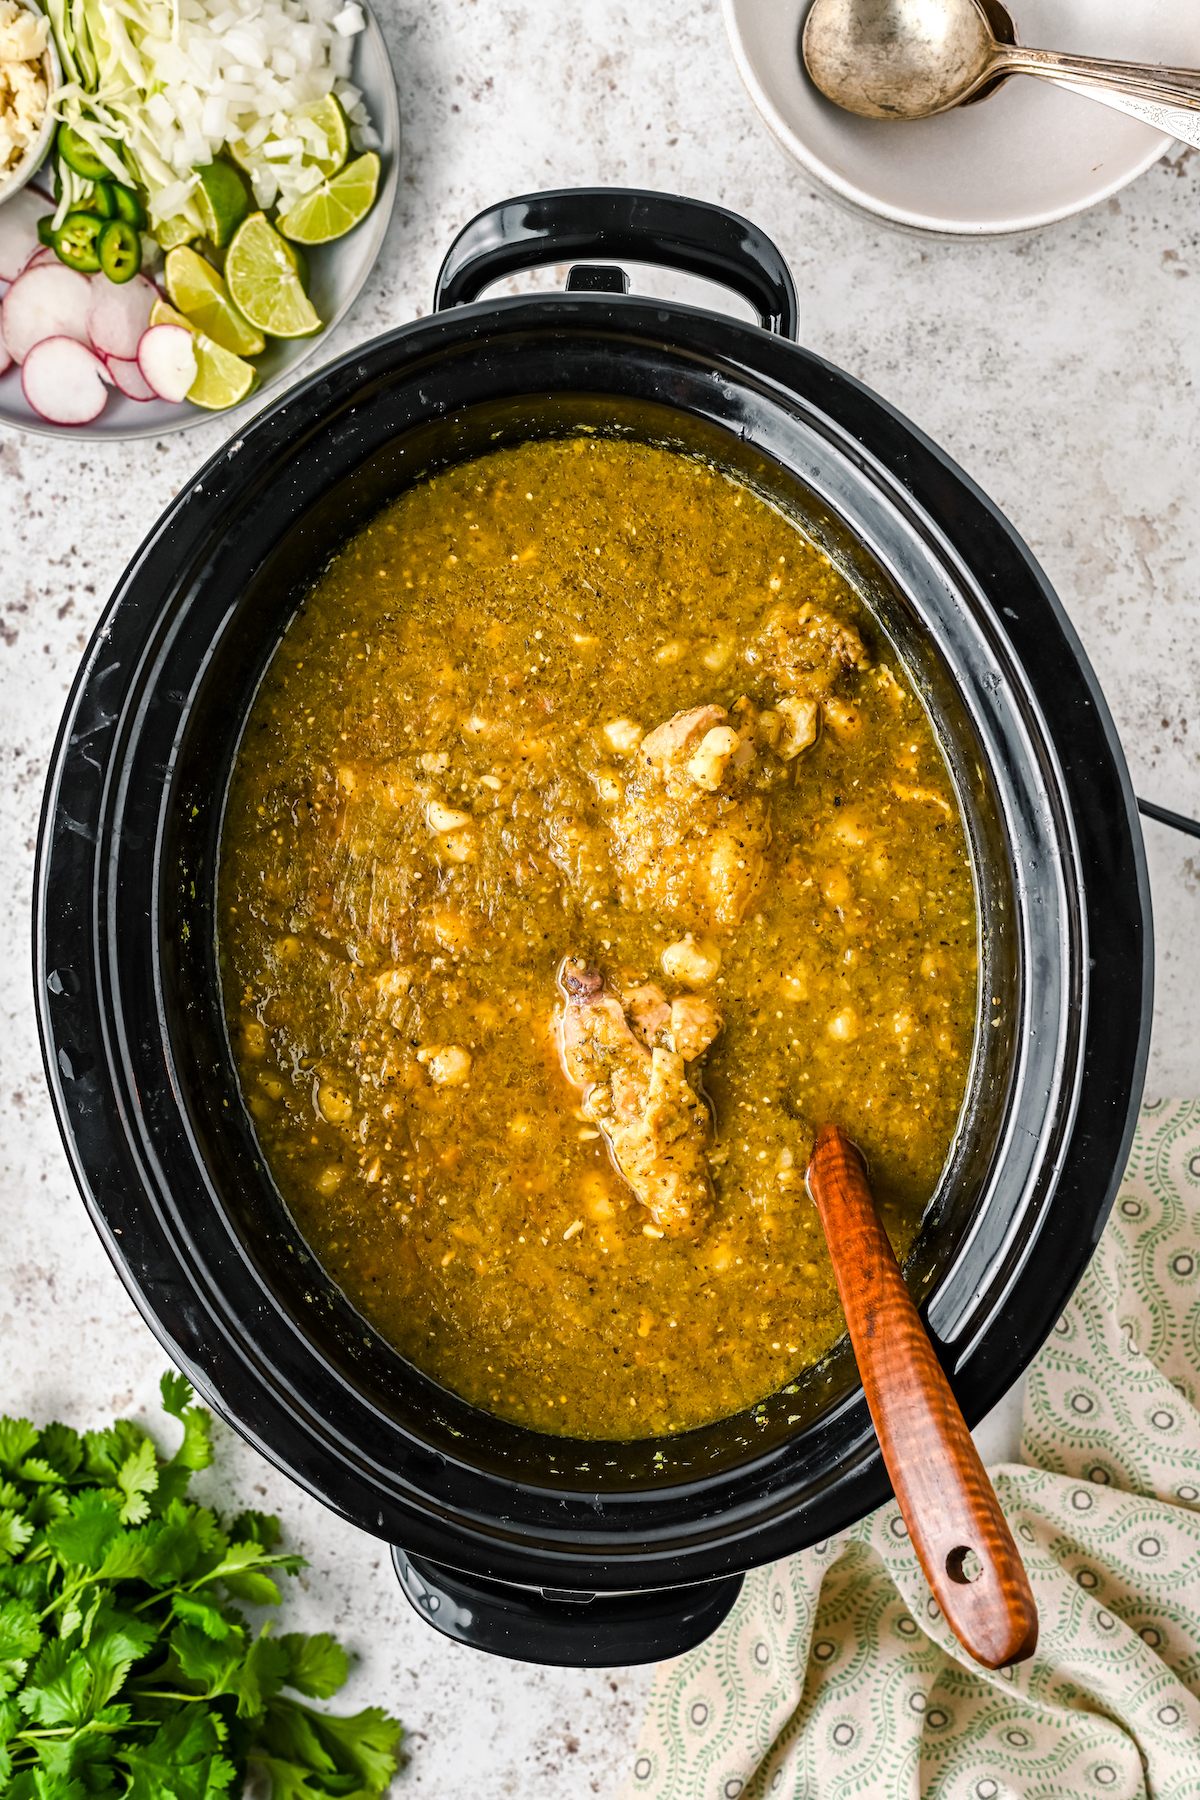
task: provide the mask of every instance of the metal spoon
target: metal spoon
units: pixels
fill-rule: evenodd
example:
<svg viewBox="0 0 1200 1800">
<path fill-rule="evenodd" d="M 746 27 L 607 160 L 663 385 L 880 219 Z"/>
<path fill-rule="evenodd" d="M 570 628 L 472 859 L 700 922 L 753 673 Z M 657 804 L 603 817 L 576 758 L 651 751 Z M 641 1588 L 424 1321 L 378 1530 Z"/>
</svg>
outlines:
<svg viewBox="0 0 1200 1800">
<path fill-rule="evenodd" d="M 966 104 L 1014 73 L 1031 75 L 1074 89 L 1192 144 L 1200 146 L 1200 71 L 1029 49 L 1016 43 L 1016 30 L 1001 0 L 814 0 L 802 34 L 802 55 L 813 82 L 832 102 L 860 116 L 896 120 L 924 119 Z"/>
</svg>

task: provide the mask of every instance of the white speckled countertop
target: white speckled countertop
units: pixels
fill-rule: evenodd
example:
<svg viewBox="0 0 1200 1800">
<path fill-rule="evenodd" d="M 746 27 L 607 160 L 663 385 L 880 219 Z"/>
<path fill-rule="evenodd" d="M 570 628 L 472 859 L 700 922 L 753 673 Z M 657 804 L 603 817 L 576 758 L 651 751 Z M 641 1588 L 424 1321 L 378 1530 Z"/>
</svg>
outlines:
<svg viewBox="0 0 1200 1800">
<path fill-rule="evenodd" d="M 716 0 L 594 1 L 587 8 L 536 6 L 525 0 L 379 0 L 399 82 L 405 141 L 399 203 L 384 254 L 356 309 L 326 346 L 329 356 L 428 308 L 436 267 L 453 234 L 482 205 L 533 188 L 602 182 L 658 187 L 725 203 L 762 224 L 789 257 L 803 301 L 805 342 L 881 392 L 949 450 L 1016 522 L 1057 588 L 1105 687 L 1141 795 L 1200 816 L 1200 320 L 1200 155 L 1169 158 L 1102 210 L 1021 243 L 937 245 L 879 230 L 818 198 L 767 137 L 734 75 Z M 77 659 L 125 560 L 179 486 L 233 428 L 228 418 L 159 441 L 120 446 L 72 444 L 0 431 L 0 930 L 0 1410 L 88 1425 L 153 1404 L 162 1355 L 111 1272 L 74 1191 L 45 1094 L 30 999 L 28 922 L 35 836 L 46 762 Z M 613 1790 L 634 1739 L 650 1671 L 566 1672 L 503 1664 L 447 1643 L 418 1622 L 400 1597 L 383 1547 L 338 1522 L 222 1429 L 219 1475 L 202 1478 L 213 1495 L 237 1493 L 280 1512 L 311 1564 L 294 1612 L 339 1631 L 361 1658 L 347 1700 L 385 1703 L 407 1722 L 410 1754 L 397 1794 L 570 1799 Z M 1200 1094 L 1200 961 L 1195 950 L 1200 844 L 1147 827 L 1157 940 L 1157 993 L 1149 1092 Z"/>
</svg>

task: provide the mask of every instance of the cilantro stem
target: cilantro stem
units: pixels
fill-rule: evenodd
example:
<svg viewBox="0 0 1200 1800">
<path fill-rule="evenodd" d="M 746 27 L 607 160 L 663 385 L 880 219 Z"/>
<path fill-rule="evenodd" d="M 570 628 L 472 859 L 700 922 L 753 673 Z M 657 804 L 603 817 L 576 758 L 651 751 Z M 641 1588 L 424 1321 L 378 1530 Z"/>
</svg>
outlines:
<svg viewBox="0 0 1200 1800">
<path fill-rule="evenodd" d="M 130 1687 L 136 1691 L 138 1698 L 151 1698 L 183 1702 L 201 1702 L 206 1701 L 213 1697 L 205 1693 L 197 1694 L 189 1694 L 176 1690 L 157 1690 L 142 1688 L 136 1682 L 130 1683 Z"/>
<path fill-rule="evenodd" d="M 151 1594 L 147 1599 L 138 1603 L 132 1608 L 136 1612 L 141 1612 L 164 1599 L 168 1599 L 179 1590 L 178 1584 L 172 1588 Z"/>
<path fill-rule="evenodd" d="M 33 1740 L 68 1737 L 95 1733 L 109 1735 L 129 1730 L 129 1723 L 117 1724 L 105 1724 L 92 1719 L 80 1725 L 41 1729 L 28 1729 L 19 1733 L 15 1741 L 32 1743 Z M 142 1722 L 134 1721 L 135 1726 Z"/>
<path fill-rule="evenodd" d="M 45 1619 L 81 1594 L 87 1586 L 92 1585 L 98 1578 L 94 1576 L 88 1576 L 72 1584 L 66 1585 L 58 1597 L 47 1606 L 39 1616 L 39 1621 Z"/>
</svg>

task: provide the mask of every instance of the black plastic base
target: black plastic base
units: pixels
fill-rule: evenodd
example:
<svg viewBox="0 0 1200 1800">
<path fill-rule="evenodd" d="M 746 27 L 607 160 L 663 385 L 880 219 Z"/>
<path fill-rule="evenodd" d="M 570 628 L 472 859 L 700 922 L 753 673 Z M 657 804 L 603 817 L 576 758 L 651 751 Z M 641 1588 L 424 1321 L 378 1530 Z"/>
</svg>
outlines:
<svg viewBox="0 0 1200 1800">
<path fill-rule="evenodd" d="M 469 1575 L 423 1558 L 412 1557 L 395 1545 L 391 1555 L 403 1592 L 416 1612 L 439 1632 L 472 1648 L 514 1660 L 564 1667 L 616 1667 L 655 1662 L 679 1655 L 703 1642 L 724 1621 L 740 1594 L 744 1577 L 740 1574 L 700 1584 L 609 1595 L 526 1587 Z"/>
</svg>

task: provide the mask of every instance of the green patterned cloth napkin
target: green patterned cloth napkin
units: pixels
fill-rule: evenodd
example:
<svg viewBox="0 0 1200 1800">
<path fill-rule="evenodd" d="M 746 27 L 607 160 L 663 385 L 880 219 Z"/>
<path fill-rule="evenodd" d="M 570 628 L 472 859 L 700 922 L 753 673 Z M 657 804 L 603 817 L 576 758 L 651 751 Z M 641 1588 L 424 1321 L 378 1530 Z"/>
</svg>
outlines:
<svg viewBox="0 0 1200 1800">
<path fill-rule="evenodd" d="M 1041 1620 L 1039 1648 L 1031 1661 L 993 1674 L 972 1661 L 954 1639 L 927 1587 L 894 1502 L 842 1535 L 749 1575 L 733 1614 L 706 1644 L 660 1668 L 623 1800 L 958 1800 L 1046 1800 L 1095 1796 L 1200 1800 L 1200 1102 L 1161 1102 L 1144 1107 L 1119 1199 L 1086 1276 L 1029 1373 L 1020 1462 L 989 1471 L 1029 1572 Z"/>
</svg>

